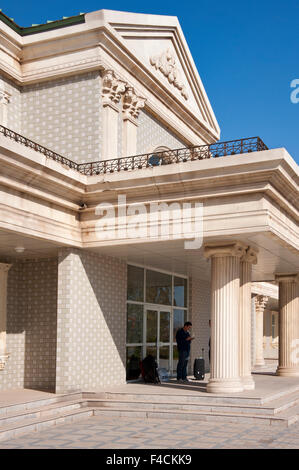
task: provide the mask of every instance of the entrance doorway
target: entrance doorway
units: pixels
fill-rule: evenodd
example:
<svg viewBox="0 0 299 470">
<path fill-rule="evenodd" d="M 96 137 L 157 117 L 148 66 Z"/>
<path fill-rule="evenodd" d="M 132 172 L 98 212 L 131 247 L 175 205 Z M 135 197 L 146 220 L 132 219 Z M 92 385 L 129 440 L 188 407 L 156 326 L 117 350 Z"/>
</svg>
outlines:
<svg viewBox="0 0 299 470">
<path fill-rule="evenodd" d="M 153 355 L 156 359 L 159 368 L 164 368 L 171 373 L 172 358 L 171 337 L 171 309 L 164 308 L 166 306 L 161 307 L 145 305 L 145 346 L 145 357 L 149 354 Z"/>
<path fill-rule="evenodd" d="M 136 380 L 140 375 L 140 362 L 149 354 L 155 357 L 158 367 L 166 369 L 171 375 L 176 372 L 178 357 L 175 337 L 177 329 L 183 326 L 187 318 L 188 306 L 187 308 L 188 289 L 187 278 L 176 274 L 168 273 L 133 265 L 128 265 L 127 315 L 126 367 L 127 371 L 127 380 Z"/>
</svg>

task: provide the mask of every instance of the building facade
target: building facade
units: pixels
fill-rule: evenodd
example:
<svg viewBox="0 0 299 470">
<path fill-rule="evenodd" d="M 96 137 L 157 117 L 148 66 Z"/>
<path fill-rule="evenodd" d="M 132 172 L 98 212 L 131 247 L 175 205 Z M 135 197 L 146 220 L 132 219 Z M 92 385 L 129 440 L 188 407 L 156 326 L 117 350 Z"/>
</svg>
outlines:
<svg viewBox="0 0 299 470">
<path fill-rule="evenodd" d="M 174 334 L 186 319 L 191 320 L 196 338 L 192 345 L 190 367 L 203 350 L 210 376 L 207 390 L 212 393 L 233 392 L 254 388 L 252 366 L 263 366 L 265 358 L 277 359 L 279 375 L 299 375 L 299 335 L 298 166 L 284 148 L 269 150 L 259 137 L 220 143 L 220 130 L 177 18 L 101 10 L 43 25 L 21 28 L 0 12 L 1 67 L 0 100 L 0 282 L 1 296 L 0 391 L 23 387 L 59 393 L 121 384 L 140 377 L 139 362 L 148 353 L 154 354 L 160 367 L 175 375 L 178 355 Z M 208 354 L 211 337 L 211 363 Z"/>
</svg>

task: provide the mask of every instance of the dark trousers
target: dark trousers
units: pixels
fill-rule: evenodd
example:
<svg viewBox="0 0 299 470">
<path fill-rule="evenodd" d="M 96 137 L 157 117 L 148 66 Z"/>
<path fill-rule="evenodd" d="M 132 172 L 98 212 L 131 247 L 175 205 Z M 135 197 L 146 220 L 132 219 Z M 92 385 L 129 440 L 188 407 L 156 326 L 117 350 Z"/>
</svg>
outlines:
<svg viewBox="0 0 299 470">
<path fill-rule="evenodd" d="M 179 352 L 179 358 L 177 366 L 177 380 L 181 380 L 179 379 L 185 380 L 187 377 L 187 367 L 189 356 L 189 352 L 184 350 L 180 351 Z"/>
</svg>

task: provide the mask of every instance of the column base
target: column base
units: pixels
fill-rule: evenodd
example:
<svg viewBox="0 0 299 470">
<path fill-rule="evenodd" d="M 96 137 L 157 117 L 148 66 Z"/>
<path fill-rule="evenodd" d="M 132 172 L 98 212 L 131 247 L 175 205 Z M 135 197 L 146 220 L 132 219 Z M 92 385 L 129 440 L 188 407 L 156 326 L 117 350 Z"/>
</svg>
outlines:
<svg viewBox="0 0 299 470">
<path fill-rule="evenodd" d="M 209 383 L 207 385 L 207 392 L 210 393 L 220 393 L 218 394 L 227 393 L 235 393 L 244 391 L 244 387 L 242 382 L 240 378 L 236 378 L 232 379 L 210 379 Z"/>
<path fill-rule="evenodd" d="M 260 362 L 256 362 L 254 365 L 254 368 L 257 368 L 265 366 L 267 364 L 263 361 L 258 361 Z"/>
<path fill-rule="evenodd" d="M 279 366 L 276 371 L 276 375 L 286 377 L 299 377 L 299 368 L 297 367 L 289 368 L 285 367 L 281 367 Z"/>
<path fill-rule="evenodd" d="M 251 375 L 242 377 L 241 378 L 244 390 L 254 390 L 255 388 L 255 383 L 252 376 Z"/>
</svg>

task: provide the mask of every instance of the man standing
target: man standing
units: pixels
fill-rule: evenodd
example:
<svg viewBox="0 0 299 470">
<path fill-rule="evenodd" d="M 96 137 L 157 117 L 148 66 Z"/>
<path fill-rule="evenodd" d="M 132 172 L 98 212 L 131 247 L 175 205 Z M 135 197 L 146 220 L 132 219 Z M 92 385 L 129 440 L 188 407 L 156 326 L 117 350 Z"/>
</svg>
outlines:
<svg viewBox="0 0 299 470">
<path fill-rule="evenodd" d="M 177 346 L 179 354 L 179 359 L 177 367 L 177 382 L 188 382 L 187 375 L 187 367 L 190 351 L 191 342 L 195 337 L 191 337 L 189 331 L 191 330 L 192 324 L 191 322 L 185 322 L 184 327 L 179 329 L 176 334 L 176 338 Z"/>
</svg>

